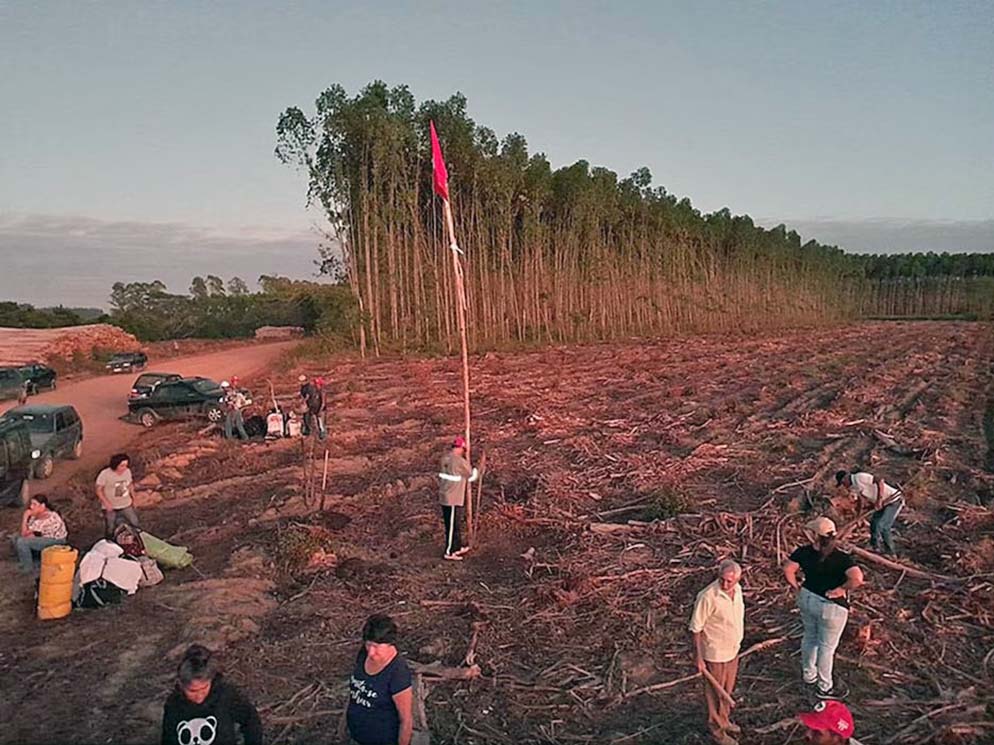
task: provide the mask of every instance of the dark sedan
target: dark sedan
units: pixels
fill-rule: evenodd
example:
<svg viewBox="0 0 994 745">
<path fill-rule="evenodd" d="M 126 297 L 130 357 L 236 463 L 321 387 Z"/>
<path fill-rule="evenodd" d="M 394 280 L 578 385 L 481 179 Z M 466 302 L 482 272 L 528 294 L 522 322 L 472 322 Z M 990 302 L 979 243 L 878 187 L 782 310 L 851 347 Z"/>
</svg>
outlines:
<svg viewBox="0 0 994 745">
<path fill-rule="evenodd" d="M 121 373 L 144 369 L 148 361 L 147 355 L 142 352 L 129 352 L 127 353 L 118 353 L 112 356 L 106 365 L 106 369 L 112 373 Z"/>
<path fill-rule="evenodd" d="M 192 377 L 162 382 L 154 388 L 148 396 L 142 398 L 129 400 L 129 415 L 146 427 L 151 427 L 161 420 L 171 420 L 191 418 L 206 418 L 209 422 L 218 423 L 223 418 L 222 403 L 225 393 L 217 382 L 203 377 Z"/>
</svg>

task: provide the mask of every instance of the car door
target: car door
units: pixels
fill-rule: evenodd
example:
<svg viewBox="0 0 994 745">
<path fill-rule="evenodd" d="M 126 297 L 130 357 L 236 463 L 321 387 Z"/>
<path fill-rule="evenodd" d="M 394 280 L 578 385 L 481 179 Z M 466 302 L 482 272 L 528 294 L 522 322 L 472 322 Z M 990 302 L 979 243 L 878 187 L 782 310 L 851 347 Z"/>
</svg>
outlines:
<svg viewBox="0 0 994 745">
<path fill-rule="evenodd" d="M 70 429 L 65 410 L 56 411 L 54 418 L 54 429 L 55 429 L 53 450 L 57 456 L 62 456 L 71 450 L 72 445 L 69 441 L 69 435 Z"/>
</svg>

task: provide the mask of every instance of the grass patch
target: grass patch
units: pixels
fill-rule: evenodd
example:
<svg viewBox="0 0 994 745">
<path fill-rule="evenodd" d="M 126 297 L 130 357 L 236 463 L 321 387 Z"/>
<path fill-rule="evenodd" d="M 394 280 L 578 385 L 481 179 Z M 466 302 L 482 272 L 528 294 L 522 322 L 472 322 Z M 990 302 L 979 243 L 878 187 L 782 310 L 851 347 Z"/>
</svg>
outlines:
<svg viewBox="0 0 994 745">
<path fill-rule="evenodd" d="M 650 493 L 649 502 L 642 514 L 642 520 L 649 522 L 669 519 L 691 511 L 691 502 L 685 494 L 673 486 L 663 486 Z"/>
</svg>

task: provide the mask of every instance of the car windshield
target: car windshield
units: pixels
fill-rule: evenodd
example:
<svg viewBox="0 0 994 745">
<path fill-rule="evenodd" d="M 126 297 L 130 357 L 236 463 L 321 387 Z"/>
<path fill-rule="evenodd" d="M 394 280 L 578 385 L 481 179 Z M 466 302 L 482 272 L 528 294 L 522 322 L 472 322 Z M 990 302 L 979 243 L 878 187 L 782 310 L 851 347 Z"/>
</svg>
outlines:
<svg viewBox="0 0 994 745">
<path fill-rule="evenodd" d="M 116 355 L 111 358 L 110 363 L 129 362 L 133 360 L 133 355 L 129 354 L 119 354 L 121 355 Z"/>
<path fill-rule="evenodd" d="M 17 371 L 13 370 L 0 370 L 0 381 L 21 381 L 21 375 Z"/>
<path fill-rule="evenodd" d="M 31 432 L 47 434 L 54 431 L 54 422 L 52 414 L 31 414 L 9 413 L 7 416 L 12 419 L 17 419 L 26 423 Z"/>
<path fill-rule="evenodd" d="M 152 386 L 165 380 L 167 376 L 157 375 L 142 375 L 137 380 L 135 384 L 137 386 Z"/>
<path fill-rule="evenodd" d="M 219 389 L 219 385 L 214 381 L 207 379 L 201 379 L 192 383 L 193 388 L 200 393 L 208 393 L 216 391 Z"/>
</svg>

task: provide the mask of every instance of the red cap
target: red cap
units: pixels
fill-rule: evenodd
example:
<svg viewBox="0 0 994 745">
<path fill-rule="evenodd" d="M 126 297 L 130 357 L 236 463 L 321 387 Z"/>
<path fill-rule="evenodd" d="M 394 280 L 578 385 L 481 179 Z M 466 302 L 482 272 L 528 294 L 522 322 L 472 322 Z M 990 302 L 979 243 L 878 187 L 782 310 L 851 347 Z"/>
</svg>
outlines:
<svg viewBox="0 0 994 745">
<path fill-rule="evenodd" d="M 836 700 L 829 700 L 817 703 L 812 711 L 798 714 L 798 718 L 805 726 L 814 731 L 835 733 L 845 738 L 854 737 L 854 721 L 851 713 L 845 704 Z"/>
<path fill-rule="evenodd" d="M 466 439 L 462 436 L 457 436 L 454 440 L 452 446 L 454 448 L 466 448 Z"/>
</svg>

